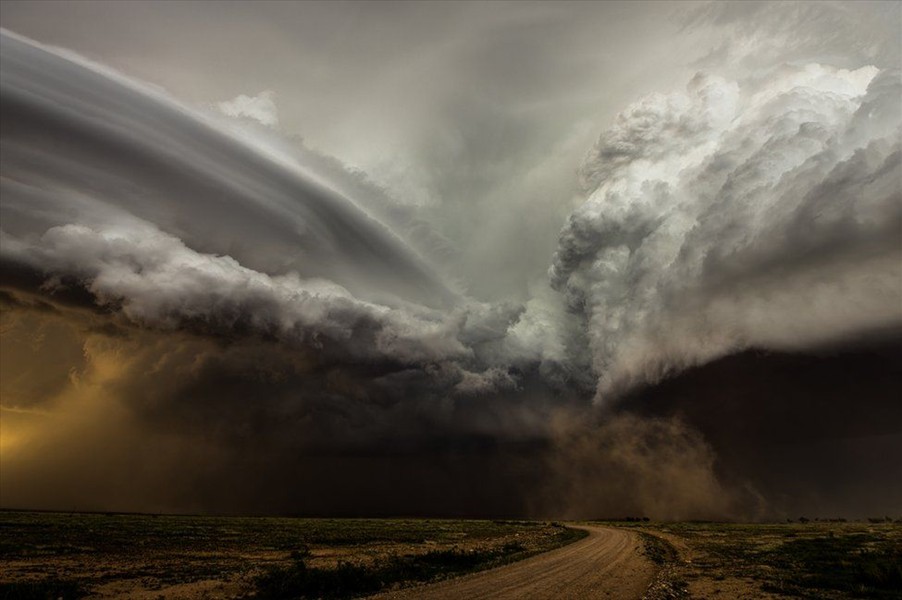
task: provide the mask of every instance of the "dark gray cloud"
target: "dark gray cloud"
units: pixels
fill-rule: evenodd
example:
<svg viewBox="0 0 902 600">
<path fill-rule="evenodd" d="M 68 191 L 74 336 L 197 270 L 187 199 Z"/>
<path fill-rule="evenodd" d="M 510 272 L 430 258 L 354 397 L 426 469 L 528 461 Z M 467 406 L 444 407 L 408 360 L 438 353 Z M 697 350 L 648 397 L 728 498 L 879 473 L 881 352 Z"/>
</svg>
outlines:
<svg viewBox="0 0 902 600">
<path fill-rule="evenodd" d="M 132 3 L 123 7 L 87 2 L 74 7 L 67 3 L 49 4 L 40 11 L 26 3 L 4 4 L 3 25 L 41 41 L 66 47 L 160 86 L 196 105 L 211 105 L 272 91 L 282 130 L 303 135 L 309 146 L 341 158 L 389 189 L 396 202 L 429 207 L 421 212 L 455 247 L 454 273 L 480 298 L 528 298 L 527 280 L 542 277 L 558 231 L 571 208 L 576 189 L 572 172 L 599 127 L 642 86 L 612 67 L 618 63 L 657 60 L 667 55 L 663 39 L 652 46 L 630 34 L 640 28 L 649 35 L 674 29 L 667 11 L 648 11 L 630 4 L 437 4 L 427 9 L 404 4 L 332 3 L 266 4 L 266 9 L 231 2 L 211 12 L 207 3 Z"/>
<path fill-rule="evenodd" d="M 426 304 L 449 304 L 454 297 L 396 237 L 347 199 L 278 154 L 267 155 L 202 121 L 159 93 L 99 68 L 35 46 L 12 35 L 3 35 L 3 95 L 7 118 L 3 123 L 4 164 L 12 179 L 4 190 L 4 232 L 16 236 L 23 229 L 52 226 L 75 220 L 84 225 L 99 221 L 111 229 L 124 212 L 174 232 L 192 246 L 208 253 L 227 254 L 259 272 L 292 271 L 311 277 L 327 275 L 365 297 L 365 289 L 392 289 L 395 294 Z M 247 242 L 266 238 L 266 246 Z"/>
<path fill-rule="evenodd" d="M 679 375 L 655 387 L 633 392 L 623 403 L 644 418 L 678 419 L 704 438 L 716 460 L 714 469 L 725 488 L 736 494 L 736 489 L 759 494 L 758 510 L 787 515 L 892 514 L 902 502 L 902 428 L 902 407 L 897 399 L 902 393 L 902 349 L 898 331 L 884 333 L 853 346 L 834 346 L 807 353 L 749 351 L 723 358 Z M 740 505 L 731 508 L 754 513 L 755 502 L 740 493 Z"/>
<path fill-rule="evenodd" d="M 891 397 L 899 382 L 883 348 L 850 353 L 849 344 L 898 337 L 902 287 L 898 38 L 886 24 L 899 5 L 874 4 L 852 14 L 845 5 L 565 4 L 225 3 L 25 3 L 7 2 L 2 7 L 2 26 L 79 54 L 3 34 L 1 255 L 3 364 L 3 504 L 21 506 L 358 514 L 516 514 L 583 517 L 643 513 L 662 518 L 765 517 L 809 510 L 847 514 L 897 507 L 899 489 L 880 475 L 899 466 L 873 457 L 899 447 Z M 885 419 L 806 419 L 807 411 L 841 414 L 845 394 L 813 394 L 847 363 L 873 384 L 859 386 L 861 408 Z M 730 371 L 731 353 L 752 348 L 798 352 L 799 361 L 743 360 Z M 819 452 L 838 465 L 793 480 Z M 732 421 L 754 422 L 750 415 L 768 415 L 748 437 L 737 435 Z M 781 405 L 795 406 L 790 425 L 773 416 Z M 757 444 L 776 440 L 766 457 L 756 458 Z M 830 343 L 839 358 L 811 353 Z M 791 457 L 785 469 L 771 469 L 779 454 Z M 733 390 L 756 390 L 725 404 Z M 749 385 L 772 376 L 773 387 Z"/>
</svg>

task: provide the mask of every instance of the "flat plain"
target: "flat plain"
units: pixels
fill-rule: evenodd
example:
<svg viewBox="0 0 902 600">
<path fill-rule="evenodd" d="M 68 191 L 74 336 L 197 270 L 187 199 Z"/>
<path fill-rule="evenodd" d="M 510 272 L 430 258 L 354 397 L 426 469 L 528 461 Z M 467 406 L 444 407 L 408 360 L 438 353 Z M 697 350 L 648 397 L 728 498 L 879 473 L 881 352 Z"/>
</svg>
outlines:
<svg viewBox="0 0 902 600">
<path fill-rule="evenodd" d="M 511 578 L 515 562 L 576 542 L 588 532 L 548 521 L 412 519 L 332 519 L 186 516 L 0 511 L 0 599 L 111 597 L 151 598 L 351 598 L 433 584 L 446 597 L 455 597 L 454 577 L 462 576 L 460 591 L 476 576 L 468 573 L 494 568 L 477 581 L 497 576 L 498 583 Z M 859 522 L 819 521 L 755 524 L 693 522 L 597 521 L 572 524 L 603 533 L 615 529 L 629 533 L 633 567 L 610 574 L 621 579 L 640 562 L 656 573 L 640 596 L 652 600 L 668 598 L 798 598 L 821 599 L 861 598 L 902 599 L 902 522 L 874 518 Z M 568 562 L 579 560 L 580 543 L 567 550 Z"/>
<path fill-rule="evenodd" d="M 902 599 L 902 521 L 885 518 L 875 518 L 852 522 L 843 520 L 808 520 L 803 518 L 792 522 L 750 524 L 701 522 L 644 524 L 616 522 L 617 527 L 628 527 L 645 534 L 647 552 L 662 566 L 657 580 L 645 595 L 650 598 L 762 599 L 773 598 L 805 598 L 815 600 L 857 598 Z"/>
<path fill-rule="evenodd" d="M 416 519 L 328 519 L 21 512 L 1 511 L 0 520 L 0 599 L 81 597 L 190 598 L 228 598 L 248 596 L 263 598 L 318 597 L 328 598 L 354 597 L 497 566 L 555 548 L 586 535 L 556 523 L 528 521 Z"/>
</svg>

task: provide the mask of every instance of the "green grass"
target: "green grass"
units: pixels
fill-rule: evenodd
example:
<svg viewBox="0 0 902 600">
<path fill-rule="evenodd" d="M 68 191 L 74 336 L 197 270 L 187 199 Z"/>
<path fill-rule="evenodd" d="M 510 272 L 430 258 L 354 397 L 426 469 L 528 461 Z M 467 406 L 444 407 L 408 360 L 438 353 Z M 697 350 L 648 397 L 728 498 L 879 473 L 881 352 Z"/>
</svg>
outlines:
<svg viewBox="0 0 902 600">
<path fill-rule="evenodd" d="M 515 521 L 392 519 L 322 519 L 247 517 L 223 517 L 115 514 L 61 513 L 39 513 L 0 511 L 0 558 L 22 558 L 42 555 L 57 556 L 90 553 L 108 553 L 131 552 L 137 547 L 163 551 L 189 548 L 193 551 L 216 551 L 231 547 L 240 548 L 249 545 L 263 549 L 290 551 L 304 545 L 347 546 L 384 541 L 411 543 L 430 541 L 452 540 L 462 535 L 472 538 L 490 538 L 526 527 L 541 526 L 538 522 Z"/>
</svg>

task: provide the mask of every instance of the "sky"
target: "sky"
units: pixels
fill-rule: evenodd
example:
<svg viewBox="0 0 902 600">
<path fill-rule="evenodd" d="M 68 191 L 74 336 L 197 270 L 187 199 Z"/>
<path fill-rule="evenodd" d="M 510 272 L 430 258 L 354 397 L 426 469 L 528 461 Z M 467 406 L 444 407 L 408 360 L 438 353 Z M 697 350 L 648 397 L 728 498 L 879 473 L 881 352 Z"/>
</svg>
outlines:
<svg viewBox="0 0 902 600">
<path fill-rule="evenodd" d="M 746 3 L 388 2 L 9 2 L 2 3 L 0 170 L 0 506 L 56 509 L 338 515 L 715 518 L 742 519 L 892 515 L 902 504 L 902 122 L 902 12 L 897 2 Z"/>
</svg>

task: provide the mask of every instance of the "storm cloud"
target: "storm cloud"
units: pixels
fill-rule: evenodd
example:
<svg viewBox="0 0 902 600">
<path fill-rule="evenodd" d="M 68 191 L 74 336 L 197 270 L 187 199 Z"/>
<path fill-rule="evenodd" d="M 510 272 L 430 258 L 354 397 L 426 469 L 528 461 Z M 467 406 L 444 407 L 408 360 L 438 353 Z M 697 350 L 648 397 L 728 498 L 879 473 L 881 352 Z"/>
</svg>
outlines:
<svg viewBox="0 0 902 600">
<path fill-rule="evenodd" d="M 570 305 L 586 314 L 601 395 L 658 379 L 662 374 L 745 348 L 806 348 L 902 323 L 902 245 L 898 244 L 902 220 L 902 110 L 899 72 L 866 67 L 851 72 L 813 64 L 781 67 L 755 81 L 751 92 L 736 83 L 697 74 L 684 93 L 649 96 L 628 108 L 600 138 L 579 171 L 590 198 L 568 219 L 550 272 L 552 284 L 566 294 Z"/>
<path fill-rule="evenodd" d="M 7 507 L 357 515 L 521 515 L 545 517 L 769 518 L 807 510 L 830 516 L 889 511 L 900 504 L 900 443 L 898 339 L 902 324 L 902 97 L 896 5 L 872 4 L 850 16 L 844 5 L 697 4 L 663 17 L 657 5 L 614 4 L 348 5 L 224 5 L 208 35 L 184 36 L 184 56 L 171 57 L 173 33 L 204 29 L 206 4 L 84 5 L 70 28 L 54 25 L 71 7 L 10 3 L 3 8 L 0 251 L 2 318 L 2 506 Z M 844 368 L 858 383 L 847 388 L 834 379 Z M 138 18 L 156 35 L 128 28 Z M 837 468 L 810 468 L 821 456 Z M 617 23 L 646 31 L 631 37 Z M 310 35 L 288 36 L 291 23 Z"/>
</svg>

